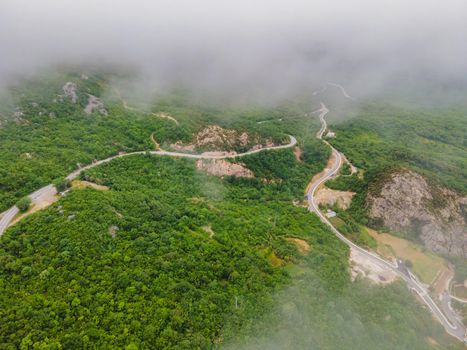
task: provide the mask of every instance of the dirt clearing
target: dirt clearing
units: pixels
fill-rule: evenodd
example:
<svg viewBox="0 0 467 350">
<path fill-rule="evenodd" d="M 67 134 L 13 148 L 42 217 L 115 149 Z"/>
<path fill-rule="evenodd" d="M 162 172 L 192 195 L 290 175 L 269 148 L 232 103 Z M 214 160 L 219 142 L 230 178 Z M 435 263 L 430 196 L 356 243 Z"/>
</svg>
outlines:
<svg viewBox="0 0 467 350">
<path fill-rule="evenodd" d="M 376 263 L 371 260 L 367 257 L 363 255 L 356 250 L 351 248 L 349 259 L 350 270 L 351 274 L 352 280 L 353 281 L 359 276 L 366 278 L 375 284 L 386 284 L 391 283 L 398 277 L 390 268 Z"/>
<path fill-rule="evenodd" d="M 220 159 L 210 159 L 212 160 L 205 159 L 201 159 L 196 162 L 196 169 L 203 171 L 209 175 L 216 176 L 229 176 L 240 177 L 253 178 L 254 176 L 253 172 L 247 168 L 243 164 L 235 163 L 231 163 L 227 161 Z"/>
<path fill-rule="evenodd" d="M 26 212 L 19 215 L 13 219 L 9 226 L 13 225 L 28 216 L 51 205 L 59 199 L 56 192 L 55 187 L 49 191 L 45 192 L 38 197 L 33 200 L 32 201 L 30 209 Z"/>
<path fill-rule="evenodd" d="M 317 181 L 321 178 L 325 176 L 333 166 L 335 163 L 337 159 L 336 158 L 334 152 L 332 152 L 330 157 L 326 166 L 322 171 L 314 176 L 307 186 L 305 190 L 305 193 L 308 193 L 310 185 L 314 184 Z"/>
<path fill-rule="evenodd" d="M 306 255 L 310 250 L 310 246 L 308 242 L 302 239 L 291 237 L 286 237 L 285 239 L 290 242 L 294 244 L 299 252 L 304 255 Z"/>
<path fill-rule="evenodd" d="M 348 209 L 351 203 L 352 198 L 355 194 L 355 192 L 334 190 L 326 187 L 321 187 L 318 191 L 315 197 L 315 200 L 318 205 L 327 205 L 331 206 L 336 205 L 343 210 Z"/>
</svg>

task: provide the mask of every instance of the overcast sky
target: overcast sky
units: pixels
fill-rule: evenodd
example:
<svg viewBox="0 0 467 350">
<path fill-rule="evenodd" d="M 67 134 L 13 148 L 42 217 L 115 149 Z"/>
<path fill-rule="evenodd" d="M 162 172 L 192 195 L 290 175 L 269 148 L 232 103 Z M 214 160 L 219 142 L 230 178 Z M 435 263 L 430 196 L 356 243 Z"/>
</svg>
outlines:
<svg viewBox="0 0 467 350">
<path fill-rule="evenodd" d="M 0 80 L 4 81 L 15 74 L 33 71 L 39 67 L 60 63 L 93 63 L 110 62 L 133 65 L 144 72 L 144 76 L 161 84 L 170 84 L 176 81 L 209 88 L 254 89 L 271 89 L 277 93 L 324 81 L 335 80 L 356 85 L 364 83 L 377 84 L 396 72 L 425 71 L 445 77 L 467 75 L 467 0 L 237 0 L 233 1 L 133 0 L 0 0 Z"/>
</svg>

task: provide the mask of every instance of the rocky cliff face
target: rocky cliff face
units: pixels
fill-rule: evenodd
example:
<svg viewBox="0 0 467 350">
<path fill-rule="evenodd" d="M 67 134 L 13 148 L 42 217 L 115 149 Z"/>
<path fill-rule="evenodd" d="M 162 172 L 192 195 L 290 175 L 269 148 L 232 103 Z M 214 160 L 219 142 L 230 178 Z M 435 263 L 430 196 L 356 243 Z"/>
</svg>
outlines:
<svg viewBox="0 0 467 350">
<path fill-rule="evenodd" d="M 430 184 L 424 177 L 417 173 L 409 170 L 400 170 L 391 174 L 384 183 L 379 193 L 369 193 L 367 200 L 369 207 L 369 216 L 376 223 L 392 230 L 403 233 L 408 236 L 420 238 L 426 247 L 431 251 L 444 254 L 467 257 L 467 231 L 466 227 L 467 197 L 462 197 L 447 189 Z"/>
</svg>

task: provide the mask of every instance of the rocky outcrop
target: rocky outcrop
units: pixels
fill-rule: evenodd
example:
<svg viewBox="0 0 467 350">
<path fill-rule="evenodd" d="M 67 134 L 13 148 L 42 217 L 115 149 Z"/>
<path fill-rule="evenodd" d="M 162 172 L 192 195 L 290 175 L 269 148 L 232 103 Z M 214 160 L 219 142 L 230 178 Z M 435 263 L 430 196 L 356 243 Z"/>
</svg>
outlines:
<svg viewBox="0 0 467 350">
<path fill-rule="evenodd" d="M 66 82 L 64 86 L 62 87 L 65 97 L 70 98 L 72 102 L 72 103 L 76 103 L 78 99 L 77 92 L 77 86 L 75 83 L 71 82 Z"/>
<path fill-rule="evenodd" d="M 231 163 L 227 161 L 220 159 L 201 159 L 196 162 L 197 169 L 205 172 L 210 175 L 217 176 L 226 176 L 245 177 L 250 178 L 254 177 L 253 172 L 241 164 L 235 163 Z"/>
<path fill-rule="evenodd" d="M 225 129 L 217 125 L 210 125 L 199 131 L 196 137 L 196 144 L 198 147 L 205 146 L 211 146 L 218 147 L 226 145 L 226 146 L 231 147 L 235 144 L 238 139 L 237 131 L 230 129 Z"/>
<path fill-rule="evenodd" d="M 376 225 L 386 227 L 393 231 L 405 234 L 409 237 L 420 239 L 429 250 L 438 253 L 467 257 L 467 240 L 466 219 L 467 197 L 463 197 L 454 192 L 430 183 L 422 175 L 410 170 L 399 170 L 388 176 L 377 193 L 369 193 L 367 200 L 369 208 L 369 216 Z"/>
<path fill-rule="evenodd" d="M 276 146 L 272 139 L 273 138 L 262 139 L 258 133 L 250 134 L 246 132 L 233 129 L 225 129 L 218 125 L 209 125 L 199 131 L 193 138 L 193 141 L 188 144 L 178 141 L 170 146 L 173 148 L 180 151 L 194 151 L 195 149 L 208 150 L 232 150 L 240 148 L 252 150 L 263 149 L 261 148 Z"/>
<path fill-rule="evenodd" d="M 90 114 L 95 110 L 97 110 L 100 114 L 107 115 L 108 115 L 107 111 L 105 110 L 103 102 L 97 97 L 93 95 L 88 94 L 88 102 L 85 108 L 84 107 L 84 111 L 86 114 Z"/>
</svg>

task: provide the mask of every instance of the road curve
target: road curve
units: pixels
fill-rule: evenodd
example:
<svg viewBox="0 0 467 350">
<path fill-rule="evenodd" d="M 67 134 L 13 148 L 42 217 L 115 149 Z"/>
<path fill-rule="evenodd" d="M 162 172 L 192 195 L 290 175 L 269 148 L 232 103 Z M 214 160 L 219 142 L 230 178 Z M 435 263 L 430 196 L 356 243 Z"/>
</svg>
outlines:
<svg viewBox="0 0 467 350">
<path fill-rule="evenodd" d="M 446 332 L 460 340 L 466 343 L 466 329 L 462 322 L 458 320 L 453 311 L 442 307 L 446 315 L 442 312 L 430 296 L 425 288 L 412 273 L 408 275 L 399 268 L 398 264 L 394 264 L 369 251 L 365 250 L 348 239 L 333 226 L 326 216 L 321 213 L 318 206 L 315 201 L 315 193 L 320 186 L 337 174 L 342 164 L 342 154 L 325 140 L 322 141 L 331 148 L 332 153 L 336 160 L 331 169 L 327 169 L 323 175 L 308 186 L 307 194 L 308 204 L 308 209 L 317 214 L 320 219 L 329 227 L 338 238 L 346 244 L 377 264 L 381 266 L 389 268 L 405 281 L 409 289 L 417 293 L 432 313 L 444 327 Z M 325 117 L 329 111 L 321 101 L 321 108 L 314 113 L 319 112 L 319 118 L 321 122 L 321 127 L 317 134 L 317 138 L 322 140 L 323 135 L 327 128 Z"/>
<path fill-rule="evenodd" d="M 345 97 L 351 100 L 355 100 L 355 98 L 349 95 L 345 89 L 342 85 L 330 82 L 328 82 L 328 86 L 329 85 L 336 87 L 340 89 L 344 97 Z"/>
<path fill-rule="evenodd" d="M 94 162 L 84 167 L 78 169 L 66 176 L 67 181 L 75 180 L 83 170 L 86 170 L 108 162 L 114 159 L 141 154 L 147 154 L 182 158 L 199 159 L 232 159 L 246 156 L 269 150 L 274 150 L 290 148 L 296 145 L 297 141 L 295 137 L 289 135 L 290 141 L 288 144 L 276 146 L 266 147 L 237 154 L 214 155 L 210 154 L 190 154 L 186 153 L 165 151 L 161 150 L 157 151 L 139 151 L 115 155 L 99 161 Z M 0 220 L 0 237 L 10 224 L 15 216 L 19 213 L 19 209 L 15 205 L 3 213 Z M 50 184 L 28 195 L 32 202 L 33 202 L 43 194 L 48 192 L 52 192 L 55 194 L 57 192 L 55 188 L 52 184 Z"/>
</svg>

